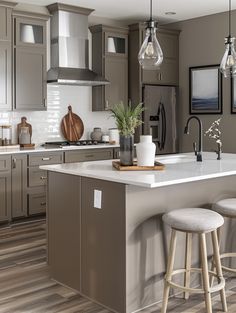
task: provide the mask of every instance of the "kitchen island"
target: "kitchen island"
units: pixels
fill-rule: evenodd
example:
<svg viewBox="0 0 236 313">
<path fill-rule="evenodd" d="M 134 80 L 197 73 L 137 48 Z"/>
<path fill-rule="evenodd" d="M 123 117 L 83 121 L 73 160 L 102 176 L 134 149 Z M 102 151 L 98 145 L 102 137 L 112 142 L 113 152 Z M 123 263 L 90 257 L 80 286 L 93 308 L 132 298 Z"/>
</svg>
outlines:
<svg viewBox="0 0 236 313">
<path fill-rule="evenodd" d="M 203 162 L 196 162 L 194 154 L 183 154 L 158 157 L 158 160 L 166 165 L 165 171 L 137 172 L 120 172 L 113 169 L 111 160 L 105 161 L 77 163 L 42 166 L 41 168 L 48 171 L 48 257 L 52 278 L 68 286 L 77 290 L 82 294 L 117 312 L 133 312 L 161 300 L 162 296 L 162 286 L 166 263 L 169 229 L 162 224 L 161 216 L 165 212 L 175 209 L 186 207 L 203 207 L 210 208 L 211 204 L 225 197 L 232 197 L 236 195 L 236 155 L 230 154 L 222 154 L 222 160 L 218 161 L 215 153 L 203 153 Z M 178 236 L 177 266 L 182 268 L 184 261 L 185 237 Z M 198 262 L 198 249 L 194 249 L 193 254 L 193 263 Z"/>
</svg>

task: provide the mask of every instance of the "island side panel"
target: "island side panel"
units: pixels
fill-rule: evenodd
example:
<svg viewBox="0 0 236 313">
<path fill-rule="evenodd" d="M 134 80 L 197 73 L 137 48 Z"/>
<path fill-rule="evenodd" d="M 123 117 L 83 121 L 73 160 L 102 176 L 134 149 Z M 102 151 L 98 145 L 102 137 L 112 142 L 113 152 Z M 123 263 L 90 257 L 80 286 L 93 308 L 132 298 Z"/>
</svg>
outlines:
<svg viewBox="0 0 236 313">
<path fill-rule="evenodd" d="M 162 300 L 163 284 L 163 279 L 166 268 L 170 231 L 169 227 L 162 223 L 162 217 L 163 213 L 179 208 L 194 207 L 210 208 L 212 203 L 219 200 L 219 199 L 236 196 L 236 176 L 218 178 L 151 189 L 127 185 L 126 198 L 126 272 L 126 287 L 127 307 L 126 312 L 132 312 L 151 304 Z M 236 225 L 235 221 L 225 219 L 224 232 L 222 247 L 222 251 L 236 251 L 236 242 L 231 239 L 236 235 Z M 184 263 L 184 258 L 185 238 L 184 233 L 178 232 L 177 247 L 175 267 L 183 267 Z M 198 264 L 199 257 L 198 238 L 194 234 L 193 241 L 194 246 L 192 260 L 193 264 Z M 196 286 L 198 282 L 197 276 L 193 278 L 192 286 Z M 228 236 L 228 229 L 235 229 L 234 235 Z M 211 247 L 208 254 L 211 254 Z M 181 278 L 178 282 L 182 282 Z"/>
<path fill-rule="evenodd" d="M 81 286 L 81 274 L 80 276 L 81 257 L 80 253 L 81 245 L 81 177 L 53 172 L 49 172 L 48 177 L 48 203 L 47 212 L 48 234 L 48 259 L 50 267 L 51 277 L 59 282 L 79 291 Z"/>
<path fill-rule="evenodd" d="M 126 296 L 125 277 L 126 273 L 125 240 L 125 185 L 106 181 L 88 178 L 82 178 L 82 271 L 82 293 L 92 299 L 108 307 L 117 312 L 121 313 L 125 313 Z M 94 190 L 101 191 L 101 209 L 95 207 L 94 202 Z"/>
</svg>

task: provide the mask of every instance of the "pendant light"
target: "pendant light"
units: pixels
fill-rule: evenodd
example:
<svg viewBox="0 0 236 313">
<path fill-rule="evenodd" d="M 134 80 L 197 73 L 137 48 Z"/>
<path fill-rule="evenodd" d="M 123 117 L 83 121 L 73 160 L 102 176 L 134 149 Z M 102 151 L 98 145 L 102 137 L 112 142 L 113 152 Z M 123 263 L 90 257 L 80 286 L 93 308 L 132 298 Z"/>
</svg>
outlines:
<svg viewBox="0 0 236 313">
<path fill-rule="evenodd" d="M 225 37 L 225 52 L 221 62 L 220 69 L 220 70 L 223 74 L 225 78 L 231 77 L 236 75 L 236 54 L 234 45 L 235 39 L 234 37 L 231 37 L 231 0 L 229 0 L 229 13 L 228 11 L 229 18 L 228 16 L 229 22 L 229 33 L 228 37 Z"/>
<path fill-rule="evenodd" d="M 160 66 L 163 60 L 163 53 L 159 43 L 156 36 L 157 22 L 153 20 L 152 15 L 152 0 L 150 0 L 150 18 L 146 23 L 146 34 L 138 55 L 138 60 L 143 69 L 152 69 Z"/>
</svg>

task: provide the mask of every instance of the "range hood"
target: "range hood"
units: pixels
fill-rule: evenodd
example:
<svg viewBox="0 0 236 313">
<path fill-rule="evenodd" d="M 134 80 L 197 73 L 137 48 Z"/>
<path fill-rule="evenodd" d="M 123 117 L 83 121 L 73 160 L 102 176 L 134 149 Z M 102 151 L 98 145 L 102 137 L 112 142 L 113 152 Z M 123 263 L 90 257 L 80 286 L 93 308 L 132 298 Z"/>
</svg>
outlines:
<svg viewBox="0 0 236 313">
<path fill-rule="evenodd" d="M 88 68 L 89 58 L 88 23 L 88 15 L 94 10 L 59 3 L 55 3 L 47 7 L 52 16 L 51 17 L 51 67 L 47 74 L 47 80 L 48 84 L 64 85 L 95 86 L 109 84 L 109 81 L 92 71 Z"/>
</svg>

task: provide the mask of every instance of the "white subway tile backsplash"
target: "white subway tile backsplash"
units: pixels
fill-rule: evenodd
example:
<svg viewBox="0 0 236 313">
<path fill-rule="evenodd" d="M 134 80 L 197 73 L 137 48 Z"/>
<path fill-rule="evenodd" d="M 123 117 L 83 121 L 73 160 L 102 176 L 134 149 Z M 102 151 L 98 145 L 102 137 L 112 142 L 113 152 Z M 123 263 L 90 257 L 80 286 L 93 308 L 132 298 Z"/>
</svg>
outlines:
<svg viewBox="0 0 236 313">
<path fill-rule="evenodd" d="M 13 128 L 12 134 L 13 136 L 13 143 L 17 142 L 16 133 L 16 126 L 20 121 L 22 116 L 26 116 L 28 121 L 32 126 L 33 133 L 32 138 L 32 143 L 39 145 L 46 141 L 64 140 L 61 133 L 60 126 L 61 120 L 66 113 L 67 115 L 68 105 L 72 105 L 73 112 L 80 116 L 84 124 L 84 128 L 85 130 L 82 139 L 90 139 L 90 134 L 94 127 L 101 127 L 106 134 L 109 128 L 115 127 L 114 119 L 110 117 L 110 112 L 92 112 L 92 87 L 76 86 L 60 86 L 48 85 L 48 92 L 47 111 L 36 111 L 0 112 L 0 124 L 11 124 Z"/>
</svg>

